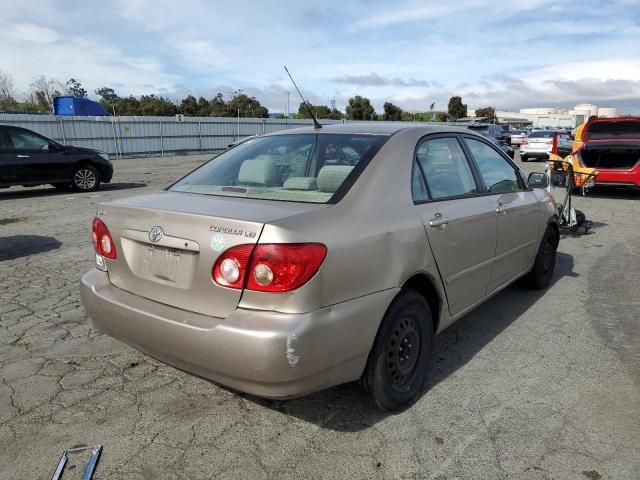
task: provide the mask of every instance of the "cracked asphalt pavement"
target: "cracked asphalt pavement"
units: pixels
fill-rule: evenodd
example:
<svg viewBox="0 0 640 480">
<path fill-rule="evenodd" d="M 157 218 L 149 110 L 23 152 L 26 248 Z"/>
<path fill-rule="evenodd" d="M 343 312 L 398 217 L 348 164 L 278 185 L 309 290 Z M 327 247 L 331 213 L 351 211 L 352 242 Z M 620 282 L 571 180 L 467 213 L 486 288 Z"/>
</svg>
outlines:
<svg viewBox="0 0 640 480">
<path fill-rule="evenodd" d="M 98 202 L 160 189 L 201 163 L 204 156 L 117 160 L 113 183 L 94 193 L 76 194 L 45 188 L 0 190 L 0 479 L 49 479 L 63 450 L 82 444 L 103 444 L 104 448 L 95 479 L 307 478 L 312 479 L 566 479 L 587 480 L 640 478 L 640 339 L 638 285 L 640 281 L 640 192 L 595 192 L 574 201 L 595 223 L 590 235 L 563 237 L 552 287 L 536 293 L 514 284 L 437 337 L 428 387 L 416 405 L 400 415 L 384 415 L 367 406 L 348 384 L 292 401 L 269 401 L 235 393 L 156 361 L 94 330 L 79 301 L 79 277 L 93 266 L 90 226 Z M 523 164 L 526 170 L 541 170 L 542 164 Z"/>
</svg>

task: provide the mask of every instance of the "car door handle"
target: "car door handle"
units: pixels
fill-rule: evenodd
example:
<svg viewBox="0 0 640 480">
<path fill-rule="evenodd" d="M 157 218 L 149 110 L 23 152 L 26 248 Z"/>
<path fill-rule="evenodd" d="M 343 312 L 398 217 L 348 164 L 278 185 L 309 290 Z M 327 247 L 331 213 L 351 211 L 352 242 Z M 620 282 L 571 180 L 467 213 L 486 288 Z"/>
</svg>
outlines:
<svg viewBox="0 0 640 480">
<path fill-rule="evenodd" d="M 448 217 L 444 217 L 440 216 L 442 215 L 436 214 L 435 218 L 431 219 L 429 222 L 429 226 L 432 227 L 440 227 L 445 225 L 449 223 L 449 219 Z"/>
<path fill-rule="evenodd" d="M 17 158 L 30 158 L 30 156 L 28 155 L 24 155 L 20 154 L 15 157 Z"/>
<path fill-rule="evenodd" d="M 506 215 L 506 210 L 503 204 L 501 203 L 499 203 L 495 210 L 498 215 Z"/>
</svg>

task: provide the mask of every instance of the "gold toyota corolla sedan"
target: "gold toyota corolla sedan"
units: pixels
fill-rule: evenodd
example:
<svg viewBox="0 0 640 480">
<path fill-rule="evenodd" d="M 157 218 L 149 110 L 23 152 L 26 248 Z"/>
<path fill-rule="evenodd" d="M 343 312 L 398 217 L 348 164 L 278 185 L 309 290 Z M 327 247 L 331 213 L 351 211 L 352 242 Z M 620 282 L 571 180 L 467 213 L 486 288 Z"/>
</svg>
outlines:
<svg viewBox="0 0 640 480">
<path fill-rule="evenodd" d="M 96 267 L 81 278 L 82 301 L 97 328 L 162 361 L 233 388 L 268 398 L 293 398 L 345 382 L 358 381 L 375 405 L 387 411 L 401 410 L 416 401 L 423 391 L 434 335 L 520 277 L 526 276 L 533 288 L 545 288 L 553 273 L 559 236 L 555 204 L 545 190 L 528 188 L 523 173 L 493 143 L 467 129 L 406 124 L 360 123 L 291 130 L 253 138 L 224 152 L 163 191 L 100 204 L 93 225 Z"/>
</svg>

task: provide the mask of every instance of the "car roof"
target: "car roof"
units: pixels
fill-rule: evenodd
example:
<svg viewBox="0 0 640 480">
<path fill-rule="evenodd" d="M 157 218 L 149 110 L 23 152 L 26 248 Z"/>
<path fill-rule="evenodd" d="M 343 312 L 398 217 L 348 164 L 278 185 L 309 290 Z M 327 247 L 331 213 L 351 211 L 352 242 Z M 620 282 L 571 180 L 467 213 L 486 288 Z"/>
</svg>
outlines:
<svg viewBox="0 0 640 480">
<path fill-rule="evenodd" d="M 318 134 L 367 134 L 392 135 L 400 131 L 409 129 L 422 130 L 424 134 L 453 132 L 464 133 L 469 133 L 469 129 L 463 127 L 459 127 L 447 125 L 436 125 L 424 123 L 402 122 L 366 122 L 342 123 L 323 125 L 322 129 L 317 129 L 312 126 L 304 127 L 270 133 L 266 136 L 276 135 L 313 133 Z"/>
</svg>

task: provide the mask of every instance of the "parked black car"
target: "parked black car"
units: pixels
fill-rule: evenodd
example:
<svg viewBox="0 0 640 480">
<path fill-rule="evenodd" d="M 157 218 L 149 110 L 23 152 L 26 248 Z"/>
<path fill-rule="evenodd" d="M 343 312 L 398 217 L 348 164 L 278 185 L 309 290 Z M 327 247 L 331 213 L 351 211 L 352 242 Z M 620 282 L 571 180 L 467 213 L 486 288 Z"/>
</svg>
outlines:
<svg viewBox="0 0 640 480">
<path fill-rule="evenodd" d="M 514 149 L 506 143 L 507 134 L 502 127 L 502 126 L 494 124 L 484 124 L 478 123 L 476 124 L 472 124 L 466 125 L 466 127 L 482 135 L 491 140 L 512 159 L 514 158 Z"/>
<path fill-rule="evenodd" d="M 113 174 L 113 166 L 107 154 L 93 149 L 63 145 L 30 130 L 14 126 L 0 125 L 0 189 L 16 185 L 31 186 L 50 184 L 58 188 L 71 187 L 76 190 L 86 192 L 98 189 L 102 182 L 109 183 Z"/>
</svg>

